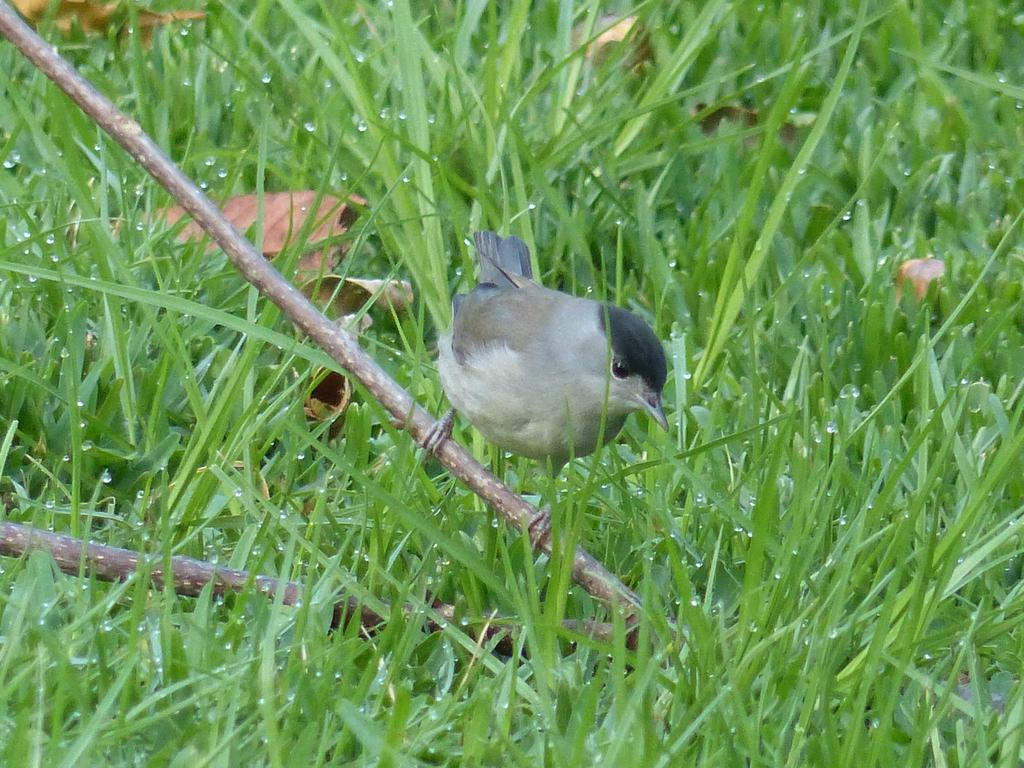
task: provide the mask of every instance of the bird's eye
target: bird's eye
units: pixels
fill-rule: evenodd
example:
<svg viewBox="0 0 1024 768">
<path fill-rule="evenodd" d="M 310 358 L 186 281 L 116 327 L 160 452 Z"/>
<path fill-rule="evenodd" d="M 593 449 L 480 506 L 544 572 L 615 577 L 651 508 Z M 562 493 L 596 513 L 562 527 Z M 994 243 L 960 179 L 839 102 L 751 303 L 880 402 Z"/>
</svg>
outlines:
<svg viewBox="0 0 1024 768">
<path fill-rule="evenodd" d="M 611 371 L 614 377 L 618 379 L 624 379 L 628 377 L 629 371 L 625 363 L 620 360 L 613 360 L 611 366 Z"/>
</svg>

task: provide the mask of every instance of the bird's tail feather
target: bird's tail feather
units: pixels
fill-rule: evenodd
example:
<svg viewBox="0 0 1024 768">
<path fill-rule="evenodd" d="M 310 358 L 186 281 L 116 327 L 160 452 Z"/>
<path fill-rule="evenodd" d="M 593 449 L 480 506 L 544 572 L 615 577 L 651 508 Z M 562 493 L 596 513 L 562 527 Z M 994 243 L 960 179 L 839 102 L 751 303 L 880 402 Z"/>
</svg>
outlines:
<svg viewBox="0 0 1024 768">
<path fill-rule="evenodd" d="M 525 281 L 532 280 L 532 271 L 529 250 L 522 240 L 514 236 L 503 238 L 493 231 L 478 231 L 473 235 L 479 253 L 480 263 L 479 282 L 492 284 L 501 287 L 521 287 Z"/>
</svg>

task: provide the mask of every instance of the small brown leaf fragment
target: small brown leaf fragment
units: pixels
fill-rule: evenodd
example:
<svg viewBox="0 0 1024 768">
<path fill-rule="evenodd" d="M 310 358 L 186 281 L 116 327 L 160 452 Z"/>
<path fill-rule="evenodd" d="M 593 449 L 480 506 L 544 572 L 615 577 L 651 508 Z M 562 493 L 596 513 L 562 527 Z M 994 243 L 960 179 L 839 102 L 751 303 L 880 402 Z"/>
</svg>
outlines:
<svg viewBox="0 0 1024 768">
<path fill-rule="evenodd" d="M 346 278 L 342 293 L 349 293 L 352 301 L 357 301 L 360 307 L 372 299 L 375 295 L 390 309 L 397 313 L 405 312 L 412 304 L 414 300 L 414 293 L 411 285 L 408 281 L 354 278 Z"/>
<path fill-rule="evenodd" d="M 348 317 L 359 311 L 376 297 L 388 308 L 397 313 L 406 311 L 414 301 L 414 293 L 411 285 L 408 281 L 353 278 L 341 278 L 340 276 L 328 275 L 302 287 L 303 292 L 332 317 Z"/>
<path fill-rule="evenodd" d="M 628 44 L 633 46 L 633 53 L 625 58 L 624 63 L 631 70 L 651 58 L 649 42 L 637 17 L 633 16 L 620 17 L 609 14 L 600 16 L 596 21 L 594 29 L 601 30 L 586 46 L 585 57 L 598 64 L 602 63 L 612 51 L 617 44 Z M 580 24 L 573 29 L 573 41 L 577 48 L 584 44 L 584 25 Z"/>
<path fill-rule="evenodd" d="M 50 4 L 49 0 L 13 0 L 13 5 L 18 12 L 27 20 L 34 23 L 37 22 L 45 16 Z"/>
<path fill-rule="evenodd" d="M 945 266 L 942 260 L 932 257 L 917 259 L 911 259 L 902 263 L 899 267 L 896 277 L 896 287 L 897 299 L 901 298 L 904 281 L 910 281 L 916 298 L 921 301 L 927 294 L 930 284 L 943 276 L 945 272 Z"/>
<path fill-rule="evenodd" d="M 723 122 L 739 122 L 749 127 L 755 126 L 758 121 L 758 114 L 756 110 L 734 105 L 724 105 L 713 109 L 705 114 L 700 119 L 701 131 L 706 134 L 714 133 Z M 693 113 L 696 117 L 708 109 L 708 105 L 699 102 L 695 107 Z"/>
<path fill-rule="evenodd" d="M 304 404 L 304 412 L 308 420 L 316 422 L 333 422 L 343 414 L 351 401 L 352 391 L 352 386 L 347 377 L 338 372 L 321 368 L 312 373 L 314 380 L 319 379 Z"/>
<path fill-rule="evenodd" d="M 54 19 L 58 28 L 63 32 L 68 33 L 76 23 L 86 32 L 104 32 L 111 28 L 122 26 L 129 21 L 130 17 L 126 3 L 122 2 L 99 3 L 92 0 L 61 0 L 56 8 Z M 200 11 L 182 10 L 163 12 L 156 12 L 140 7 L 137 11 L 138 26 L 147 42 L 153 29 L 162 25 L 175 22 L 201 19 L 205 18 L 205 13 Z M 30 22 L 37 23 L 45 18 L 50 8 L 50 0 L 14 0 L 15 7 Z"/>
<path fill-rule="evenodd" d="M 299 235 L 309 228 L 304 244 L 308 250 L 301 258 L 294 277 L 298 283 L 326 273 L 335 267 L 347 250 L 348 242 L 333 244 L 326 242 L 347 233 L 358 215 L 357 206 L 365 206 L 366 200 L 354 195 L 345 200 L 329 195 L 319 196 L 315 189 L 264 194 L 263 199 L 263 254 L 271 259 L 287 247 L 297 242 Z M 256 223 L 259 211 L 259 197 L 254 194 L 233 197 L 223 205 L 222 212 L 238 230 L 244 232 Z M 189 220 L 178 235 L 184 241 L 203 238 L 205 234 L 197 224 Z M 180 206 L 172 206 L 157 213 L 171 225 L 187 214 Z M 208 247 L 212 250 L 217 246 L 212 244 Z"/>
<path fill-rule="evenodd" d="M 725 122 L 739 123 L 748 128 L 753 128 L 759 124 L 759 114 L 757 110 L 737 105 L 723 105 L 710 110 L 707 104 L 697 103 L 691 113 L 700 120 L 701 131 L 705 134 L 712 134 Z M 779 128 L 779 139 L 786 144 L 796 140 L 798 125 L 793 122 L 786 121 Z"/>
</svg>

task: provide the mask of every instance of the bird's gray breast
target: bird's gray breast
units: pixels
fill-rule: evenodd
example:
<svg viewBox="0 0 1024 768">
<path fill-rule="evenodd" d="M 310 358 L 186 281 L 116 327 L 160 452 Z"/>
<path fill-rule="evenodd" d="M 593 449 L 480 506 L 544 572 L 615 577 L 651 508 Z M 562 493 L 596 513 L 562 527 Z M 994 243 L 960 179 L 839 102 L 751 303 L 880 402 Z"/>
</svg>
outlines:
<svg viewBox="0 0 1024 768">
<path fill-rule="evenodd" d="M 439 339 L 439 369 L 442 383 L 450 401 L 489 441 L 518 455 L 562 464 L 572 455 L 585 456 L 620 430 L 625 415 L 602 419 L 607 377 L 607 348 L 595 303 L 538 287 L 526 289 L 476 289 L 462 300 L 454 319 L 452 332 Z"/>
</svg>

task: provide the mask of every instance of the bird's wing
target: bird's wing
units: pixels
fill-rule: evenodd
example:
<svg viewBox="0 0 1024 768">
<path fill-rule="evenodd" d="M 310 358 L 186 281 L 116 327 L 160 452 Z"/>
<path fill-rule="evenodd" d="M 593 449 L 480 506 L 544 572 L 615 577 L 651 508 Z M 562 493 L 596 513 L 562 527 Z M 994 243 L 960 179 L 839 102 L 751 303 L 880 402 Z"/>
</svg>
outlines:
<svg viewBox="0 0 1024 768">
<path fill-rule="evenodd" d="M 457 359 L 461 362 L 480 350 L 502 346 L 516 352 L 525 352 L 538 343 L 536 329 L 546 327 L 557 308 L 558 294 L 530 283 L 528 288 L 497 287 L 492 284 L 478 286 L 470 293 L 461 297 L 456 306 L 452 332 L 452 343 Z"/>
</svg>

